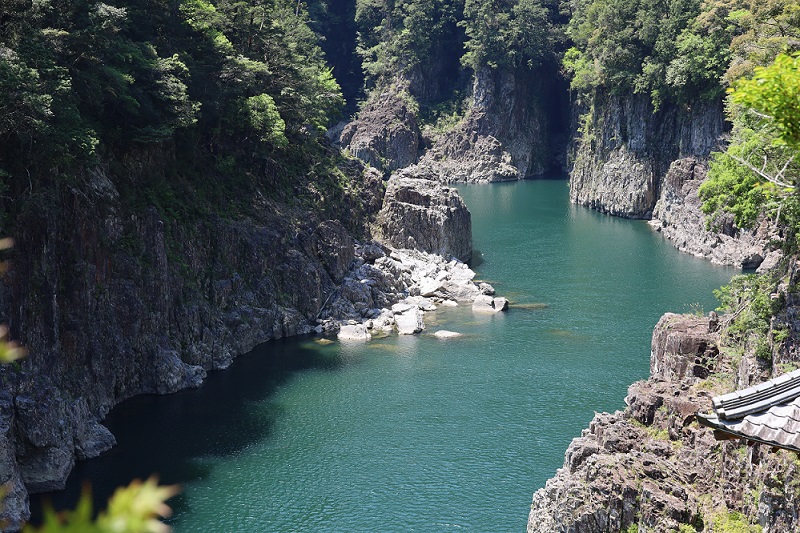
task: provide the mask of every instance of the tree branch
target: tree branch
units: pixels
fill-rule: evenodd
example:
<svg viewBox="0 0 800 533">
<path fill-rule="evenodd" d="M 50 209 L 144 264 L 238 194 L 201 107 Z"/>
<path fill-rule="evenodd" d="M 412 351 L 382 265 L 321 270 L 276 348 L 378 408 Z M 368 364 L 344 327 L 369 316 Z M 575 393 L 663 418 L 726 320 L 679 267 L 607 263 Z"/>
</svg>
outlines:
<svg viewBox="0 0 800 533">
<path fill-rule="evenodd" d="M 770 182 L 781 187 L 782 187 L 794 190 L 796 186 L 785 182 L 781 180 L 782 174 L 794 156 L 788 161 L 782 170 L 778 175 L 778 177 L 772 176 L 765 171 L 766 163 L 766 159 L 764 168 L 760 169 L 754 166 L 746 160 L 730 153 L 723 152 L 728 156 Z"/>
</svg>

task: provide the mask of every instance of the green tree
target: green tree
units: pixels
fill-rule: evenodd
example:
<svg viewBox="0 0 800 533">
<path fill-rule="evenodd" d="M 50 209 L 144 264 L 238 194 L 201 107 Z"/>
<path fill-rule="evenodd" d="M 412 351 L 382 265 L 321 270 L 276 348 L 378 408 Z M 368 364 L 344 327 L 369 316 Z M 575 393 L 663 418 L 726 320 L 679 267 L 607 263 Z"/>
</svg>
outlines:
<svg viewBox="0 0 800 533">
<path fill-rule="evenodd" d="M 460 23 L 465 29 L 467 39 L 462 63 L 475 71 L 484 66 L 495 69 L 500 67 L 515 68 L 523 66 L 530 68 L 538 66 L 552 53 L 552 35 L 554 31 L 550 10 L 538 0 L 466 0 L 464 11 L 464 20 Z"/>
<path fill-rule="evenodd" d="M 755 67 L 753 77 L 740 79 L 731 91 L 728 112 L 734 125 L 731 141 L 725 152 L 714 154 L 710 163 L 709 178 L 701 187 L 699 193 L 704 202 L 702 209 L 714 219 L 727 212 L 734 215 L 737 227 L 751 227 L 760 215 L 772 216 L 790 230 L 789 246 L 796 246 L 794 240 L 800 225 L 797 185 L 800 181 L 800 162 L 797 157 L 800 147 L 800 58 L 780 53 L 771 65 L 764 67 Z"/>
</svg>

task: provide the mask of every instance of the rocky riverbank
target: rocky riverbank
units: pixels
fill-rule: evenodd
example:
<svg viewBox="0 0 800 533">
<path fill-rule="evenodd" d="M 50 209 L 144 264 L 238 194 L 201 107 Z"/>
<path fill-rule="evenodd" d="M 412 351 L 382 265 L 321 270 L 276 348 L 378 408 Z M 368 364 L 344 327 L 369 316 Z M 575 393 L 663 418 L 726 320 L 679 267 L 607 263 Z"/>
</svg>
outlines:
<svg viewBox="0 0 800 533">
<path fill-rule="evenodd" d="M 737 266 L 746 269 L 768 270 L 774 267 L 783 255 L 780 249 L 781 237 L 774 226 L 765 220 L 761 220 L 757 228 L 750 230 L 737 229 L 730 214 L 721 224 L 719 231 L 710 231 L 706 224 L 706 217 L 702 212 L 698 189 L 707 176 L 708 165 L 696 158 L 682 158 L 672 163 L 663 180 L 660 197 L 654 209 L 651 225 L 673 243 L 679 250 L 708 259 L 713 263 Z"/>
<path fill-rule="evenodd" d="M 321 321 L 318 332 L 338 330 L 339 340 L 369 340 L 373 333 L 397 333 L 401 335 L 417 334 L 426 329 L 425 314 L 434 311 L 440 306 L 470 305 L 476 313 L 494 313 L 504 311 L 509 305 L 505 298 L 495 296 L 494 288 L 487 283 L 474 281 L 475 272 L 456 259 L 447 260 L 441 256 L 415 250 L 386 248 L 373 244 L 358 247 L 354 269 L 339 288 L 337 296 L 323 314 L 328 318 Z"/>
<path fill-rule="evenodd" d="M 774 266 L 780 258 L 776 243 L 781 240 L 774 226 L 765 220 L 756 230 L 744 230 L 736 227 L 732 220 L 723 221 L 718 229 L 708 229 L 697 193 L 700 185 L 706 178 L 708 157 L 712 150 L 718 150 L 725 129 L 722 105 L 720 101 L 700 101 L 688 108 L 666 103 L 660 110 L 654 110 L 647 95 L 609 95 L 599 90 L 592 97 L 583 116 L 575 125 L 581 124 L 582 132 L 576 132 L 577 141 L 570 179 L 570 198 L 575 203 L 617 216 L 646 219 L 680 250 L 708 259 L 715 263 L 750 269 L 758 268 L 764 262 L 764 270 Z"/>
<path fill-rule="evenodd" d="M 384 181 L 378 172 L 352 161 L 342 164 L 351 181 L 339 198 L 321 196 L 314 211 L 274 200 L 255 189 L 247 215 L 229 218 L 208 216 L 178 221 L 151 204 L 142 208 L 125 203 L 119 188 L 159 170 L 161 156 L 141 160 L 118 174 L 99 167 L 76 183 L 62 183 L 37 191 L 36 204 L 22 213 L 10 275 L 0 290 L 0 322 L 10 324 L 13 337 L 26 346 L 30 354 L 17 366 L 0 367 L 0 481 L 10 487 L 1 516 L 13 531 L 28 517 L 28 493 L 61 489 L 75 461 L 96 456 L 114 446 L 114 438 L 100 421 L 115 404 L 137 394 L 165 394 L 200 385 L 209 371 L 228 367 L 235 357 L 268 340 L 305 333 L 347 331 L 354 325 L 412 333 L 424 328 L 423 313 L 437 305 L 470 302 L 494 291 L 473 282 L 474 273 L 452 255 L 468 258 L 471 251 L 470 214 L 455 192 L 424 180 L 404 182 L 405 197 L 391 194 L 383 204 Z M 393 241 L 395 246 L 424 245 L 421 235 L 436 236 L 432 253 L 393 249 L 371 241 L 368 227 L 380 210 L 385 231 L 399 220 L 407 230 L 408 242 Z M 492 309 L 504 307 L 504 301 L 486 296 Z"/>
<path fill-rule="evenodd" d="M 745 531 L 783 532 L 794 531 L 800 526 L 800 491 L 795 480 L 799 468 L 796 454 L 738 440 L 716 441 L 712 431 L 696 423 L 696 412 L 711 412 L 711 396 L 744 387 L 769 377 L 768 367 L 754 356 L 737 354 L 725 348 L 717 322 L 702 317 L 667 314 L 658 322 L 653 335 L 650 379 L 632 385 L 625 400 L 627 406 L 622 412 L 596 414 L 587 429 L 566 450 L 564 466 L 534 495 L 527 529 L 529 533 L 549 532 L 591 533 L 601 531 Z M 776 373 L 787 367 L 774 366 Z"/>
</svg>

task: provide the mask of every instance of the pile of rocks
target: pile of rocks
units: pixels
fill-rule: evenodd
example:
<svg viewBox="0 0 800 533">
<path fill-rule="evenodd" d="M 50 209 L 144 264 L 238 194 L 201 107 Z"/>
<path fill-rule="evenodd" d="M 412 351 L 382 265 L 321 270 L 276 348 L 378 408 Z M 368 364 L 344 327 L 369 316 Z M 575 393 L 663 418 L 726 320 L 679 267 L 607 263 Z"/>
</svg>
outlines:
<svg viewBox="0 0 800 533">
<path fill-rule="evenodd" d="M 321 314 L 316 331 L 320 333 L 338 331 L 339 340 L 368 340 L 374 332 L 396 332 L 402 335 L 417 334 L 426 329 L 424 315 L 442 306 L 472 305 L 473 311 L 480 313 L 496 313 L 508 309 L 508 301 L 504 298 L 494 296 L 495 290 L 489 283 L 475 282 L 475 273 L 464 263 L 455 258 L 447 259 L 441 256 L 413 250 L 388 248 L 375 243 L 356 245 L 355 267 L 345 279 Z"/>
</svg>

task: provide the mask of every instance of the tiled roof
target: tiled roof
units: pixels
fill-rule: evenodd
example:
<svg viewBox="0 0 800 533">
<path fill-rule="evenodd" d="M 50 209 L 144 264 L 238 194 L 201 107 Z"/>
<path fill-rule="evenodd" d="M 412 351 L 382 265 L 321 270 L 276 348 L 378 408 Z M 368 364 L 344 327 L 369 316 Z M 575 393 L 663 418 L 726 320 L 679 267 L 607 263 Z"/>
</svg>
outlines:
<svg viewBox="0 0 800 533">
<path fill-rule="evenodd" d="M 698 418 L 701 423 L 729 435 L 741 437 L 779 447 L 800 451 L 800 369 L 750 388 L 713 398 L 714 414 L 698 414 Z"/>
</svg>

